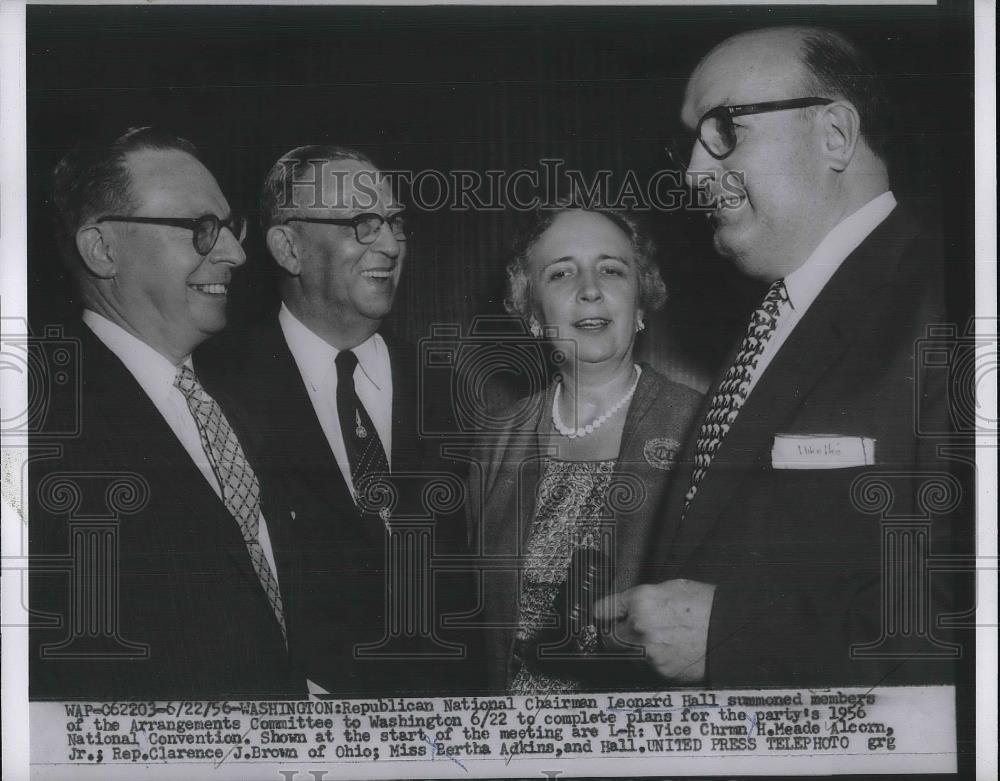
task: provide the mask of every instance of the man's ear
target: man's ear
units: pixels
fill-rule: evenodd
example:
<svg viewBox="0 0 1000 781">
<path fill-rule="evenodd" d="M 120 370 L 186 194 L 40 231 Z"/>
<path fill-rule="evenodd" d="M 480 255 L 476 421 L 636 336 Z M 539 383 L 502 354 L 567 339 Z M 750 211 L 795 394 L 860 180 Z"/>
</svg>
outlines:
<svg viewBox="0 0 1000 781">
<path fill-rule="evenodd" d="M 860 118 L 856 109 L 851 103 L 838 101 L 821 108 L 824 152 L 833 169 L 839 172 L 845 170 L 853 158 L 860 136 Z"/>
<path fill-rule="evenodd" d="M 301 272 L 301 263 L 299 255 L 300 248 L 297 241 L 297 237 L 293 230 L 286 225 L 276 225 L 269 228 L 266 235 L 266 243 L 270 253 L 278 265 L 293 276 L 298 276 Z"/>
<path fill-rule="evenodd" d="M 102 279 L 112 279 L 117 273 L 115 254 L 112 244 L 110 232 L 100 225 L 90 224 L 82 227 L 77 231 L 75 239 L 77 249 L 88 271 L 95 276 Z"/>
</svg>

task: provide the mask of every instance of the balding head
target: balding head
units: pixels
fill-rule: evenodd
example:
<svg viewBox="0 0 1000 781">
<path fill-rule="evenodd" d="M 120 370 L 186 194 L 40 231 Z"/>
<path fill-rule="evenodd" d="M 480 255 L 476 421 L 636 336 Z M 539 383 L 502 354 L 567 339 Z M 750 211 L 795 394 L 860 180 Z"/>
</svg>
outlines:
<svg viewBox="0 0 1000 781">
<path fill-rule="evenodd" d="M 749 31 L 727 39 L 710 51 L 692 74 L 687 87 L 689 93 L 710 65 L 717 67 L 723 62 L 734 82 L 742 78 L 754 85 L 761 95 L 774 94 L 775 101 L 783 97 L 813 95 L 841 99 L 852 104 L 859 114 L 861 141 L 885 163 L 888 143 L 888 102 L 884 80 L 869 59 L 854 43 L 838 32 L 821 27 L 789 26 Z M 692 122 L 713 106 L 734 101 L 725 100 L 706 107 Z"/>
<path fill-rule="evenodd" d="M 693 131 L 713 108 L 732 142 L 727 151 L 710 150 L 702 143 L 694 143 L 690 164 L 691 177 L 718 199 L 712 216 L 716 249 L 749 275 L 768 282 L 785 276 L 803 263 L 827 233 L 843 219 L 889 187 L 886 168 L 873 146 L 880 148 L 883 132 L 871 132 L 872 144 L 866 142 L 864 111 L 885 102 L 865 96 L 871 85 L 858 50 L 838 33 L 810 27 L 784 27 L 746 32 L 730 38 L 715 47 L 697 66 L 687 86 L 680 118 Z M 811 99 L 820 105 L 787 107 L 785 101 Z M 881 111 L 874 112 L 873 128 L 881 128 Z M 731 113 L 719 107 L 737 107 Z"/>
<path fill-rule="evenodd" d="M 730 38 L 715 47 L 699 63 L 689 80 L 686 91 L 682 119 L 692 127 L 706 111 L 720 105 L 777 100 L 800 96 L 808 78 L 801 54 L 801 39 L 792 28 L 776 28 L 745 33 Z"/>
</svg>

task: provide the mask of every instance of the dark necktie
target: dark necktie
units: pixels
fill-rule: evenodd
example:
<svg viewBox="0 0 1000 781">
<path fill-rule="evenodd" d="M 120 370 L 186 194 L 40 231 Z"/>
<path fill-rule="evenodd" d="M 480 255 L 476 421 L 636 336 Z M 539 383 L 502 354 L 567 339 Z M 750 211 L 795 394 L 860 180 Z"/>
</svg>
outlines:
<svg viewBox="0 0 1000 781">
<path fill-rule="evenodd" d="M 352 350 L 345 350 L 338 353 L 335 362 L 337 373 L 337 407 L 342 436 L 350 465 L 351 477 L 359 507 L 365 512 L 365 498 L 373 489 L 372 476 L 389 474 L 389 468 L 387 456 L 374 424 L 356 392 L 354 380 L 354 372 L 359 360 Z M 388 525 L 389 511 L 384 507 L 378 514 L 383 524 Z"/>
<path fill-rule="evenodd" d="M 278 583 L 265 556 L 259 539 L 260 493 L 258 480 L 247 460 L 236 436 L 218 404 L 203 388 L 190 368 L 183 364 L 176 375 L 174 384 L 184 395 L 198 428 L 203 447 L 218 481 L 226 508 L 238 523 L 253 566 L 287 641 L 282 600 Z"/>
<path fill-rule="evenodd" d="M 775 329 L 781 314 L 788 305 L 788 297 L 783 280 L 777 280 L 770 287 L 762 303 L 753 313 L 745 336 L 734 360 L 719 386 L 700 430 L 696 445 L 695 464 L 690 487 L 685 498 L 685 512 L 697 493 L 699 486 L 720 446 L 749 395 L 751 381 L 758 361 Z"/>
</svg>

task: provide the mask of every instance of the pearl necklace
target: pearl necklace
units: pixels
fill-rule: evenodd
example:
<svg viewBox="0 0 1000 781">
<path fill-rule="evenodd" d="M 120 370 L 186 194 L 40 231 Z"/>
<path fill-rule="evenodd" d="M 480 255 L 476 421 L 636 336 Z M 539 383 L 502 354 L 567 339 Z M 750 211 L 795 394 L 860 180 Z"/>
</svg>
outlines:
<svg viewBox="0 0 1000 781">
<path fill-rule="evenodd" d="M 635 379 L 624 396 L 620 399 L 608 410 L 596 419 L 585 426 L 576 429 L 568 428 L 562 421 L 558 406 L 562 387 L 562 382 L 558 383 L 553 397 L 552 412 L 552 422 L 557 431 L 562 435 L 572 439 L 584 437 L 592 433 L 629 402 L 636 390 L 642 371 L 640 365 L 634 364 Z"/>
</svg>

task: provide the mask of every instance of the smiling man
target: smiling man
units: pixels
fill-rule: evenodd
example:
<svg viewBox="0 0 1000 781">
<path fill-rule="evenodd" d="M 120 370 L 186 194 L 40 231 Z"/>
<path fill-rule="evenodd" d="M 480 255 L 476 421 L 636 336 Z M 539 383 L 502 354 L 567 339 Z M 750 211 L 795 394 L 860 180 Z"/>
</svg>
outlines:
<svg viewBox="0 0 1000 781">
<path fill-rule="evenodd" d="M 855 46 L 835 31 L 791 26 L 748 32 L 723 41 L 699 63 L 688 83 L 680 116 L 690 136 L 677 160 L 717 204 L 709 216 L 716 251 L 768 289 L 713 389 L 685 453 L 686 479 L 676 481 L 665 505 L 660 541 L 652 550 L 644 585 L 608 599 L 599 610 L 615 622 L 618 638 L 643 645 L 658 682 L 743 687 L 948 682 L 958 652 L 936 620 L 955 607 L 954 581 L 942 574 L 928 575 L 923 555 L 952 553 L 956 528 L 967 528 L 950 463 L 939 455 L 938 440 L 917 432 L 951 430 L 945 377 L 914 360 L 929 327 L 948 322 L 943 299 L 942 241 L 895 202 L 888 175 L 888 107 L 881 79 Z M 914 548 L 892 547 L 902 532 L 888 522 L 903 517 L 928 521 L 913 533 Z M 956 500 L 948 511 L 931 506 L 926 492 L 935 485 Z M 886 507 L 874 507 L 865 487 L 885 492 Z M 910 590 L 896 585 L 914 577 Z"/>
<path fill-rule="evenodd" d="M 58 447 L 32 464 L 30 546 L 32 557 L 31 608 L 57 622 L 32 629 L 31 698 L 160 699 L 291 695 L 304 692 L 304 679 L 291 675 L 283 589 L 270 540 L 288 512 L 262 490 L 229 410 L 203 388 L 191 356 L 195 348 L 225 326 L 227 290 L 234 270 L 244 263 L 243 225 L 189 142 L 150 127 L 130 130 L 109 145 L 70 153 L 56 166 L 53 197 L 63 257 L 78 284 L 84 312 L 68 334 L 79 346 L 80 384 L 56 384 L 50 407 L 77 411 L 80 432 L 54 441 Z M 49 564 L 68 556 L 74 562 L 69 570 Z"/>
<path fill-rule="evenodd" d="M 385 560 L 390 511 L 405 517 L 399 481 L 436 473 L 436 442 L 424 441 L 417 432 L 420 375 L 414 347 L 379 331 L 383 320 L 391 312 L 406 255 L 408 239 L 405 214 L 386 177 L 367 156 L 355 150 L 332 146 L 303 146 L 284 154 L 268 172 L 261 197 L 261 218 L 268 250 L 281 270 L 281 310 L 246 334 L 233 334 L 236 344 L 215 359 L 216 370 L 253 421 L 263 446 L 264 478 L 290 487 L 302 502 L 285 550 L 300 576 L 302 600 L 295 606 L 302 633 L 294 648 L 305 663 L 312 690 L 341 694 L 374 695 L 433 689 L 433 670 L 421 669 L 417 661 L 362 658 L 357 647 L 377 644 L 386 632 L 387 577 Z M 369 501 L 389 479 L 396 494 L 396 508 L 375 506 Z"/>
<path fill-rule="evenodd" d="M 390 183 L 369 158 L 353 150 L 317 146 L 294 149 L 275 164 L 265 182 L 261 205 L 267 245 L 273 258 L 286 273 L 282 283 L 282 332 L 300 325 L 338 351 L 356 350 L 364 373 L 368 371 L 366 355 L 385 355 L 384 341 L 376 332 L 391 310 L 405 258 L 407 236 L 404 210 L 395 198 Z M 391 402 L 391 389 L 387 387 L 385 399 Z"/>
</svg>

